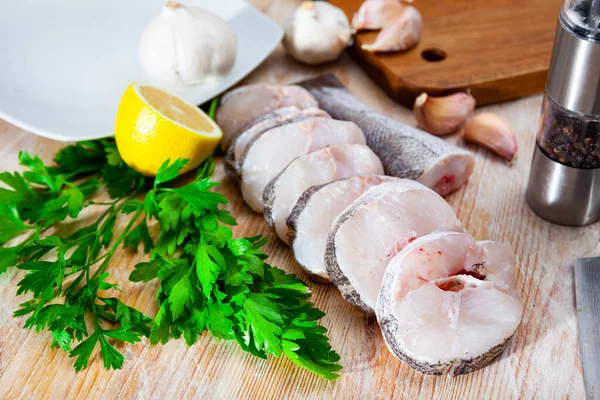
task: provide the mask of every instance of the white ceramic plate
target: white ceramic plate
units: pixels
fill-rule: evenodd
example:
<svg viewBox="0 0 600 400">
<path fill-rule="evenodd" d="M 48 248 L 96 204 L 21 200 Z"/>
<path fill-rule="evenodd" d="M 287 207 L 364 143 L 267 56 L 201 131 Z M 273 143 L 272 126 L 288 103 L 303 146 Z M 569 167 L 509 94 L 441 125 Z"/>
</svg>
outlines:
<svg viewBox="0 0 600 400">
<path fill-rule="evenodd" d="M 0 6 L 0 117 L 15 125 L 38 135 L 57 140 L 68 141 L 99 138 L 112 135 L 115 115 L 121 95 L 132 80 L 161 85 L 148 78 L 139 64 L 137 52 L 138 41 L 147 23 L 158 14 L 166 0 L 3 0 Z M 242 0 L 182 0 L 187 5 L 202 7 L 220 16 L 229 22 L 238 39 L 237 62 L 227 75 L 214 81 L 197 86 L 184 88 L 165 87 L 195 104 L 201 104 L 235 84 L 255 68 L 272 52 L 283 36 L 282 28 Z"/>
</svg>

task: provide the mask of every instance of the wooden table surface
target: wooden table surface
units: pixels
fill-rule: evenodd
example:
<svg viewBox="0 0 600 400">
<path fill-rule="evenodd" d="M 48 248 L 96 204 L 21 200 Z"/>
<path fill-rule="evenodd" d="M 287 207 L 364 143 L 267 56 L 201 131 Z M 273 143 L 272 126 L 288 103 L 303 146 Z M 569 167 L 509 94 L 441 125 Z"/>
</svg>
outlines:
<svg viewBox="0 0 600 400">
<path fill-rule="evenodd" d="M 106 371 L 97 356 L 86 370 L 76 374 L 72 360 L 62 351 L 50 349 L 50 335 L 22 329 L 24 320 L 10 316 L 25 297 L 15 295 L 15 285 L 23 274 L 12 269 L 0 277 L 0 399 L 83 398 L 105 398 L 178 399 L 182 398 L 255 399 L 329 398 L 384 399 L 450 398 L 457 399 L 521 399 L 585 398 L 577 337 L 573 274 L 574 258 L 600 254 L 598 224 L 580 228 L 563 227 L 547 223 L 533 214 L 524 202 L 524 190 L 527 180 L 542 97 L 538 95 L 513 102 L 478 109 L 497 113 L 510 121 L 518 136 L 519 156 L 512 166 L 481 148 L 467 146 L 476 156 L 476 167 L 468 184 L 447 198 L 468 231 L 478 239 L 489 239 L 509 243 L 516 253 L 518 261 L 518 289 L 525 305 L 522 323 L 502 356 L 490 366 L 471 374 L 454 378 L 424 376 L 407 367 L 388 352 L 375 319 L 366 317 L 344 301 L 334 286 L 311 283 L 296 264 L 289 249 L 274 238 L 261 216 L 253 213 L 241 200 L 239 190 L 225 176 L 220 162 L 217 172 L 224 181 L 221 190 L 231 202 L 230 208 L 240 225 L 233 231 L 236 236 L 266 234 L 270 240 L 266 248 L 271 263 L 300 276 L 311 288 L 314 302 L 327 313 L 321 323 L 328 328 L 333 347 L 341 354 L 342 378 L 334 382 L 328 382 L 297 367 L 286 359 L 259 360 L 240 350 L 235 342 L 217 341 L 206 335 L 189 349 L 182 340 L 172 341 L 164 346 L 149 346 L 147 339 L 136 345 L 121 346 L 127 360 L 121 371 Z M 289 59 L 281 46 L 243 83 L 266 82 L 290 82 L 332 70 L 359 98 L 379 111 L 409 123 L 414 123 L 411 112 L 394 103 L 346 55 L 334 64 L 317 68 L 304 67 Z M 19 149 L 37 153 L 47 162 L 63 144 L 39 138 L 0 120 L 0 170 L 18 170 L 17 156 Z M 143 256 L 121 252 L 114 257 L 110 272 L 123 288 L 122 300 L 150 315 L 155 315 L 154 287 L 129 283 L 126 277 Z M 295 2 L 258 0 L 254 3 L 281 24 L 292 9 Z M 461 141 L 456 136 L 447 140 Z"/>
</svg>

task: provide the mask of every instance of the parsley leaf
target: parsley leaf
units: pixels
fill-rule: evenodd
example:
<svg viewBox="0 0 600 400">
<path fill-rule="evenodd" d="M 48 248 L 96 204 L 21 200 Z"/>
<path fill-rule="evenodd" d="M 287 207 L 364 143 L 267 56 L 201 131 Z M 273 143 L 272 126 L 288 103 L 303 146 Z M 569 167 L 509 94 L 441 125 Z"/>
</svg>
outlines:
<svg viewBox="0 0 600 400">
<path fill-rule="evenodd" d="M 140 242 L 144 243 L 143 244 L 143 250 L 147 255 L 154 246 L 154 243 L 151 237 L 146 221 L 145 220 L 141 222 L 125 236 L 124 241 L 124 247 L 128 247 L 133 250 L 136 251 Z"/>
<path fill-rule="evenodd" d="M 27 225 L 23 222 L 19 216 L 18 211 L 14 203 L 8 205 L 0 204 L 0 244 L 5 243 L 14 237 L 15 237 L 27 229 Z"/>
<path fill-rule="evenodd" d="M 52 347 L 60 348 L 75 358 L 74 367 L 79 371 L 87 366 L 97 344 L 106 368 L 121 368 L 124 358 L 109 341 L 115 340 L 137 343 L 141 336 L 149 336 L 152 319 L 116 299 L 101 296 L 101 291 L 118 289 L 117 285 L 108 281 L 107 267 L 116 248 L 127 238 L 130 245 L 143 241 L 147 247 L 152 244 L 145 220 L 134 229 L 133 225 L 143 211 L 143 204 L 130 199 L 138 194 L 146 180 L 122 162 L 113 140 L 100 140 L 78 143 L 64 148 L 55 155 L 56 166 L 46 166 L 39 157 L 23 153 L 19 155 L 21 164 L 29 169 L 22 173 L 0 173 L 0 180 L 6 187 L 0 189 L 0 243 L 4 243 L 27 230 L 34 232 L 20 244 L 13 247 L 0 247 L 0 274 L 13 266 L 25 272 L 18 284 L 17 294 L 32 295 L 14 312 L 15 317 L 26 317 L 25 327 L 38 331 L 47 330 L 52 334 Z M 98 219 L 68 235 L 42 236 L 46 228 L 58 225 L 68 217 L 77 218 L 84 208 L 96 204 L 90 199 L 100 187 L 106 187 L 115 201 L 99 204 L 107 208 L 99 215 Z M 115 236 L 117 215 L 133 212 L 128 224 Z M 112 325 L 111 330 L 103 327 L 108 323 Z"/>
<path fill-rule="evenodd" d="M 170 163 L 170 159 L 167 159 L 159 168 L 154 181 L 154 189 L 157 189 L 159 185 L 177 178 L 181 170 L 188 164 L 188 160 L 183 159 L 179 159 L 172 163 Z"/>
<path fill-rule="evenodd" d="M 175 177 L 184 163 L 163 164 L 159 173 L 161 179 L 147 195 L 144 204 L 146 219 L 157 219 L 159 227 L 158 239 L 151 253 L 152 261 L 139 263 L 129 277 L 131 281 L 144 283 L 156 278 L 161 282 L 157 297 L 159 309 L 150 336 L 151 343 L 165 343 L 170 339 L 183 337 L 188 345 L 195 343 L 199 335 L 208 330 L 214 337 L 237 341 L 242 349 L 260 358 L 286 356 L 298 365 L 328 379 L 336 379 L 341 366 L 337 363 L 339 356 L 332 350 L 324 328 L 317 321 L 325 315 L 308 301 L 310 294 L 306 285 L 295 277 L 265 263 L 266 255 L 260 248 L 267 241 L 260 236 L 234 239 L 229 226 L 236 224 L 235 218 L 219 207 L 227 202 L 224 196 L 210 190 L 219 184 L 209 181 L 214 166 L 210 160 L 201 166 L 194 182 L 173 189 L 162 185 Z"/>
<path fill-rule="evenodd" d="M 182 337 L 191 347 L 206 330 L 216 338 L 237 341 L 242 349 L 260 358 L 286 356 L 298 365 L 328 379 L 337 379 L 339 355 L 332 350 L 324 328 L 317 323 L 325 315 L 309 302 L 310 294 L 305 284 L 296 278 L 266 263 L 267 256 L 260 248 L 267 242 L 263 237 L 234 238 L 230 227 L 236 225 L 236 219 L 220 206 L 227 204 L 226 197 L 211 190 L 220 184 L 210 181 L 215 166 L 211 158 L 201 165 L 193 182 L 178 186 L 176 179 L 187 164 L 186 160 L 165 161 L 153 182 L 123 163 L 113 139 L 78 142 L 56 153 L 53 166 L 45 165 L 38 156 L 21 152 L 18 159 L 26 169 L 23 173 L 0 172 L 0 245 L 26 232 L 31 234 L 14 247 L 0 247 L 0 274 L 13 266 L 24 272 L 17 286 L 17 293 L 30 296 L 14 313 L 15 317 L 25 317 L 25 328 L 51 332 L 51 346 L 66 352 L 74 359 L 74 368 L 79 371 L 86 367 L 96 352 L 107 369 L 121 369 L 125 359 L 112 343 L 119 342 L 138 343 L 144 335 L 154 344 Z M 119 247 L 137 250 L 141 242 L 150 259 L 137 264 L 129 277 L 132 282 L 147 282 L 156 279 L 160 286 L 157 294 L 158 312 L 154 320 L 115 297 L 105 297 L 105 291 L 119 291 L 118 285 L 109 279 L 108 265 Z M 61 225 L 68 218 L 78 218 L 82 210 L 93 206 L 102 207 L 96 218 L 68 235 Z M 92 197 L 102 188 L 106 189 L 112 201 L 96 203 Z M 155 241 L 150 228 L 152 218 L 158 223 L 158 234 Z M 57 227 L 55 235 L 45 234 L 48 227 Z M 124 227 L 116 222 L 119 217 L 127 219 Z"/>
</svg>

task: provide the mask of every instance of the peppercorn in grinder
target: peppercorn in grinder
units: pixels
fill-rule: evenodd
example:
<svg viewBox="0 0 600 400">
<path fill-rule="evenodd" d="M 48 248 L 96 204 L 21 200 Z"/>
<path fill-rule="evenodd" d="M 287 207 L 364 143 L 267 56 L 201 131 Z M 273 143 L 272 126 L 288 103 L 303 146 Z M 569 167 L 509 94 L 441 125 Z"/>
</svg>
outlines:
<svg viewBox="0 0 600 400">
<path fill-rule="evenodd" d="M 560 13 L 538 132 L 526 195 L 526 199 L 533 211 L 546 220 L 565 225 L 584 225 L 600 220 L 600 0 L 566 0 Z"/>
</svg>

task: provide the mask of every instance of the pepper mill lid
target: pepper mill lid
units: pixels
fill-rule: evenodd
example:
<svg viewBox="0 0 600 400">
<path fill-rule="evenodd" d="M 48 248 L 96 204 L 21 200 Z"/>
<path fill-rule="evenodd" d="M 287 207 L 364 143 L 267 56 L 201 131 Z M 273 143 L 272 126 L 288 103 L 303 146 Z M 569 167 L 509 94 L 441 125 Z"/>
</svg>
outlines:
<svg viewBox="0 0 600 400">
<path fill-rule="evenodd" d="M 575 33 L 590 40 L 600 40 L 600 0 L 564 0 L 563 7 L 561 13 L 565 23 L 570 26 Z"/>
<path fill-rule="evenodd" d="M 593 116 L 600 116 L 600 0 L 565 0 L 560 14 L 551 61 L 547 86 L 547 94 L 559 105 L 570 111 L 581 114 Z"/>
</svg>

